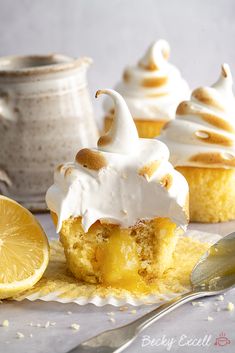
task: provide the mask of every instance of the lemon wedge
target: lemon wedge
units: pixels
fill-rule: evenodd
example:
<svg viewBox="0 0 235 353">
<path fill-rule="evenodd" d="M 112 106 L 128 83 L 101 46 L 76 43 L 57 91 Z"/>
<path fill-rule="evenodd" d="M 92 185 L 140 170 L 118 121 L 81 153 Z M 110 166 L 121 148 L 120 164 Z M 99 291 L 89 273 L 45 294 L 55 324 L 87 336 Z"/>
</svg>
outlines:
<svg viewBox="0 0 235 353">
<path fill-rule="evenodd" d="M 26 209 L 14 201 L 6 197 L 0 195 L 0 299 L 9 298 L 23 291 L 32 287 L 42 276 L 48 264 L 49 258 L 49 246 L 47 238 L 42 228 L 34 216 Z"/>
</svg>

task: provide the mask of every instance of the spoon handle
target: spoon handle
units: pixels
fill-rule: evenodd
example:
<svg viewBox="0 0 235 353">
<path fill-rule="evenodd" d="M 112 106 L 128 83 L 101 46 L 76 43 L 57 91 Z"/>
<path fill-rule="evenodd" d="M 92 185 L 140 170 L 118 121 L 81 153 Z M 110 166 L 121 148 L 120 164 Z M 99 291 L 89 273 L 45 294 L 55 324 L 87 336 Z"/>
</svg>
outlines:
<svg viewBox="0 0 235 353">
<path fill-rule="evenodd" d="M 176 297 L 166 303 L 162 305 L 138 319 L 127 326 L 132 325 L 134 329 L 134 326 L 137 334 L 168 313 L 172 311 L 178 307 L 188 302 L 201 297 L 206 296 L 206 292 L 195 292 L 191 291 Z"/>
</svg>

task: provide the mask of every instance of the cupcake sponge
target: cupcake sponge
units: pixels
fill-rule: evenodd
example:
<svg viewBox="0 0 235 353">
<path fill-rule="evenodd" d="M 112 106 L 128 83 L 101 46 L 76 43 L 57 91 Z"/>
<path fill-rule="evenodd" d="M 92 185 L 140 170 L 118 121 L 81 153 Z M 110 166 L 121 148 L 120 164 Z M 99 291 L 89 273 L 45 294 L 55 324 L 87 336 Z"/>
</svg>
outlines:
<svg viewBox="0 0 235 353">
<path fill-rule="evenodd" d="M 60 239 L 63 245 L 68 267 L 76 278 L 91 283 L 102 283 L 108 285 L 124 287 L 131 290 L 136 289 L 136 284 L 141 283 L 148 283 L 162 275 L 164 271 L 170 267 L 172 259 L 172 255 L 176 245 L 179 231 L 176 227 L 176 225 L 166 218 L 157 218 L 147 221 L 142 221 L 132 227 L 124 229 L 118 225 L 103 223 L 98 221 L 92 225 L 87 233 L 84 232 L 81 223 L 81 217 L 64 220 L 60 233 Z M 52 212 L 53 221 L 57 224 L 57 216 Z M 135 288 L 131 288 L 131 280 Z"/>
<path fill-rule="evenodd" d="M 213 223 L 227 221 L 235 219 L 235 169 L 213 168 L 187 167 L 181 167 L 175 167 L 179 172 L 184 175 L 189 185 L 190 195 L 189 193 L 190 201 L 190 221 L 194 222 Z"/>
<path fill-rule="evenodd" d="M 138 119 L 134 119 L 135 124 L 138 131 L 138 134 L 140 138 L 153 138 L 159 135 L 160 135 L 161 130 L 163 127 L 167 122 L 168 121 L 160 120 L 150 120 Z M 110 117 L 106 117 L 105 120 L 105 131 L 107 131 L 110 129 L 113 119 Z"/>
</svg>

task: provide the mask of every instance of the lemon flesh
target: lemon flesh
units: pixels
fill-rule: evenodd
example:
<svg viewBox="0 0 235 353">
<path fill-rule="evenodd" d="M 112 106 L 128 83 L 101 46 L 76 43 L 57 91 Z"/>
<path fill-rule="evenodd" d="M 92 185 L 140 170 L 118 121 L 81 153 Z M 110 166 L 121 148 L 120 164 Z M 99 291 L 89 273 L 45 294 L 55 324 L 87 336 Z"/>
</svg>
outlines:
<svg viewBox="0 0 235 353">
<path fill-rule="evenodd" d="M 46 235 L 34 216 L 26 209 L 14 201 L 1 195 L 0 197 L 0 299 L 9 298 L 23 291 L 32 287 L 42 276 L 48 264 L 49 258 L 49 245 Z"/>
</svg>

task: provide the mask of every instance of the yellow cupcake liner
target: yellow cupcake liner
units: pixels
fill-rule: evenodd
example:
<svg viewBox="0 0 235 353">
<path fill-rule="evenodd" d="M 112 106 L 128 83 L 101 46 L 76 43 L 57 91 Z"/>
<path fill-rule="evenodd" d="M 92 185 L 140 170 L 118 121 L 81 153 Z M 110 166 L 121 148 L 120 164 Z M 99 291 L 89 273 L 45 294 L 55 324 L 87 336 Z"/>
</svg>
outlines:
<svg viewBox="0 0 235 353">
<path fill-rule="evenodd" d="M 82 305 L 92 303 L 99 307 L 108 304 L 116 306 L 121 306 L 126 304 L 130 304 L 136 306 L 144 304 L 158 304 L 190 289 L 190 274 L 194 266 L 203 253 L 208 249 L 210 243 L 214 243 L 220 239 L 219 235 L 189 230 L 185 235 L 179 239 L 173 258 L 173 262 L 171 268 L 167 270 L 161 278 L 157 280 L 155 288 L 150 294 L 141 296 L 132 293 L 126 290 L 111 288 L 105 288 L 100 285 L 87 284 L 76 280 L 66 267 L 66 262 L 62 246 L 59 241 L 53 241 L 50 243 L 51 251 L 50 259 L 48 267 L 42 278 L 34 287 L 15 297 L 13 299 L 19 301 L 26 299 L 33 301 L 37 300 L 50 301 L 54 301 L 64 303 L 76 303 Z"/>
<path fill-rule="evenodd" d="M 157 121 L 140 119 L 136 119 L 134 118 L 135 123 L 138 131 L 139 137 L 144 138 L 153 138 L 160 135 L 161 130 L 167 122 L 168 121 L 161 120 L 163 121 Z M 112 117 L 105 117 L 104 126 L 106 132 L 110 129 L 112 122 Z"/>
</svg>

